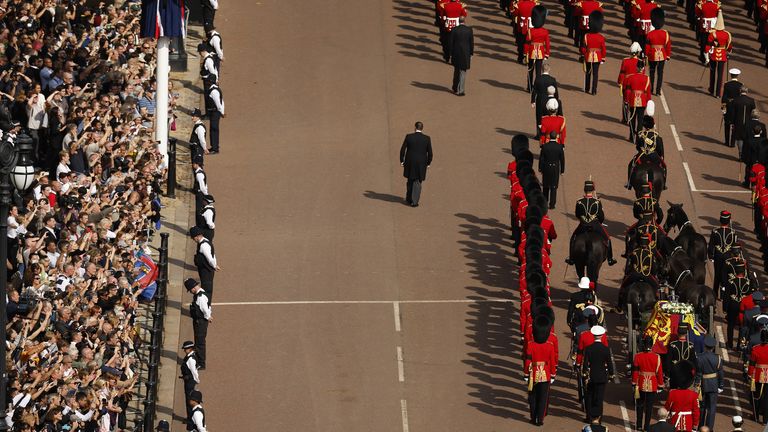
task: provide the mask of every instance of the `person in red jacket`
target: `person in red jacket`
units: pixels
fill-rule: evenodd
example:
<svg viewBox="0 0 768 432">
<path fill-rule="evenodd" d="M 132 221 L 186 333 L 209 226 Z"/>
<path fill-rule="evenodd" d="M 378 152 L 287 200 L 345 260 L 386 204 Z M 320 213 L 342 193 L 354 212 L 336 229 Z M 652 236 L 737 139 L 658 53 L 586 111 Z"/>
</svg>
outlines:
<svg viewBox="0 0 768 432">
<path fill-rule="evenodd" d="M 551 132 L 557 132 L 557 140 L 560 144 L 565 145 L 566 139 L 566 121 L 564 117 L 565 116 L 557 115 L 559 105 L 556 99 L 551 99 L 546 102 L 546 107 L 548 114 L 542 117 L 539 133 L 541 146 L 549 139 L 549 137 Z"/>
<path fill-rule="evenodd" d="M 748 373 L 751 383 L 751 390 L 757 402 L 757 423 L 764 424 L 768 422 L 768 330 L 764 329 L 760 333 L 761 343 L 752 348 L 749 359 Z"/>
<path fill-rule="evenodd" d="M 696 4 L 695 11 L 695 15 L 698 22 L 696 35 L 696 39 L 700 44 L 701 49 L 700 60 L 703 64 L 705 61 L 704 53 L 706 53 L 705 46 L 708 36 L 715 28 L 717 22 L 717 18 L 721 8 L 719 0 L 701 0 Z"/>
<path fill-rule="evenodd" d="M 652 352 L 654 341 L 652 337 L 646 336 L 642 340 L 643 352 L 637 353 L 633 359 L 632 376 L 632 382 L 636 404 L 636 430 L 649 431 L 653 408 L 656 398 L 657 390 L 663 386 L 664 379 L 663 375 L 661 357 L 656 353 Z"/>
<path fill-rule="evenodd" d="M 651 30 L 652 25 L 651 16 L 652 11 L 660 6 L 652 0 L 640 0 L 632 11 L 632 16 L 634 20 L 633 37 L 632 35 L 633 40 L 638 41 L 642 46 L 645 45 L 647 35 Z"/>
<path fill-rule="evenodd" d="M 532 88 L 536 78 L 541 76 L 543 60 L 549 58 L 550 54 L 550 40 L 549 31 L 543 27 L 547 16 L 547 10 L 544 6 L 538 5 L 532 9 L 531 22 L 532 26 L 527 33 L 525 41 L 525 55 L 527 59 L 528 70 L 527 73 L 527 87 Z"/>
<path fill-rule="evenodd" d="M 601 342 L 606 346 L 608 346 L 608 341 L 605 328 L 599 325 L 595 324 L 591 327 L 589 332 L 585 331 L 580 333 L 577 348 L 576 366 L 580 367 L 583 362 L 583 355 L 585 349 L 597 341 Z M 596 315 L 591 315 L 589 319 L 593 319 L 596 324 L 597 320 Z"/>
<path fill-rule="evenodd" d="M 530 407 L 530 423 L 541 426 L 545 417 L 548 401 L 550 384 L 554 382 L 557 374 L 557 353 L 554 346 L 549 340 L 553 323 L 548 317 L 542 315 L 535 318 L 534 325 L 533 340 L 528 344 L 525 355 L 524 369 L 528 386 L 528 399 Z"/>
<path fill-rule="evenodd" d="M 674 366 L 670 376 L 670 385 L 672 388 L 669 393 L 664 407 L 670 412 L 670 418 L 669 422 L 674 426 L 676 431 L 680 431 L 691 432 L 694 427 L 698 427 L 700 418 L 699 396 L 697 392 L 690 389 L 695 379 L 695 368 L 689 361 L 681 361 Z"/>
<path fill-rule="evenodd" d="M 645 66 L 645 61 L 640 59 L 637 63 L 637 71 L 633 74 L 627 75 L 623 86 L 624 98 L 628 108 L 630 133 L 629 138 L 629 142 L 635 142 L 638 133 L 640 129 L 646 106 L 651 99 L 651 93 L 650 78 L 644 74 Z"/>
<path fill-rule="evenodd" d="M 637 63 L 643 51 L 641 45 L 637 42 L 633 42 L 630 47 L 630 56 L 623 59 L 621 64 L 617 82 L 620 89 L 620 95 L 622 95 L 622 123 L 627 123 L 628 108 L 623 96 L 623 86 L 626 76 L 637 72 Z"/>
<path fill-rule="evenodd" d="M 597 88 L 599 77 L 599 67 L 605 61 L 606 55 L 606 47 L 605 38 L 601 33 L 603 26 L 603 14 L 599 11 L 594 11 L 589 16 L 589 32 L 585 34 L 581 41 L 580 51 L 584 62 L 585 72 L 585 80 L 584 91 L 593 95 L 597 95 Z"/>
<path fill-rule="evenodd" d="M 650 77 L 651 89 L 655 89 L 655 95 L 660 95 L 663 80 L 664 66 L 671 56 L 671 39 L 669 33 L 663 29 L 665 22 L 665 14 L 662 8 L 656 8 L 651 11 L 651 20 L 654 29 L 647 34 L 645 51 L 650 67 Z"/>
<path fill-rule="evenodd" d="M 729 54 L 732 49 L 732 36 L 725 28 L 722 10 L 718 14 L 715 30 L 708 35 L 705 50 L 705 62 L 709 64 L 710 68 L 710 74 L 709 93 L 715 97 L 720 97 L 723 83 L 723 77 Z"/>
<path fill-rule="evenodd" d="M 510 7 L 510 14 L 513 20 L 513 25 L 516 43 L 518 51 L 518 63 L 524 64 L 525 50 L 525 40 L 531 26 L 532 10 L 538 3 L 534 0 L 519 0 L 512 3 Z"/>
<path fill-rule="evenodd" d="M 448 62 L 450 58 L 450 35 L 453 28 L 459 25 L 459 17 L 467 17 L 467 11 L 465 5 L 458 0 L 450 0 L 439 5 L 442 19 L 441 35 L 440 39 L 443 51 L 443 57 L 446 62 Z"/>
</svg>

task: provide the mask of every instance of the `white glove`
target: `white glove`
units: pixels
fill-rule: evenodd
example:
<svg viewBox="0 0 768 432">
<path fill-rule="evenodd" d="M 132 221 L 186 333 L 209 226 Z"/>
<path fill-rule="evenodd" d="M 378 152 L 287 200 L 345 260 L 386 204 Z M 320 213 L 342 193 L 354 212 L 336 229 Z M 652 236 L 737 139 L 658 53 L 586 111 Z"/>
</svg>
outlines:
<svg viewBox="0 0 768 432">
<path fill-rule="evenodd" d="M 529 378 L 527 376 L 525 378 L 524 376 L 524 380 L 527 384 L 529 380 Z"/>
<path fill-rule="evenodd" d="M 722 393 L 724 390 L 721 388 L 718 389 L 718 394 Z"/>
<path fill-rule="evenodd" d="M 552 384 L 553 382 L 554 384 L 555 378 L 551 378 L 550 383 Z"/>
</svg>

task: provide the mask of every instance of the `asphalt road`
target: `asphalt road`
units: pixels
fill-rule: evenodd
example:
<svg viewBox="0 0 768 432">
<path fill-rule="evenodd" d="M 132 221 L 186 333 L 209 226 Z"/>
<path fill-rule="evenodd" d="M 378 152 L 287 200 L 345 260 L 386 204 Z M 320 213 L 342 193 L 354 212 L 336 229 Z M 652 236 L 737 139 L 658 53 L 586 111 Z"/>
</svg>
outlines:
<svg viewBox="0 0 768 432">
<path fill-rule="evenodd" d="M 218 210 L 216 249 L 222 270 L 216 277 L 214 321 L 210 328 L 208 369 L 202 375 L 207 421 L 211 430 L 316 431 L 473 431 L 530 430 L 520 354 L 516 272 L 508 235 L 508 181 L 504 179 L 511 135 L 534 132 L 534 114 L 525 91 L 525 67 L 517 64 L 511 29 L 494 0 L 468 1 L 469 23 L 474 28 L 476 49 L 464 99 L 450 94 L 452 68 L 442 62 L 430 0 L 333 1 L 314 5 L 272 0 L 252 1 L 234 0 L 221 7 L 216 23 L 226 40 L 227 61 L 223 66 L 223 83 L 228 115 L 222 122 L 222 154 L 207 158 L 207 170 Z M 618 3 L 605 4 L 609 57 L 602 69 L 598 96 L 586 96 L 576 48 L 568 42 L 559 4 L 548 0 L 553 47 L 552 74 L 558 78 L 568 126 L 567 163 L 556 210 L 550 211 L 560 236 L 554 243 L 551 282 L 561 348 L 561 372 L 552 390 L 546 426 L 579 431 L 582 418 L 566 358 L 569 341 L 564 319 L 568 296 L 575 290 L 576 274 L 563 263 L 571 230 L 576 226 L 572 207 L 581 194 L 583 181 L 592 175 L 603 202 L 618 257 L 625 228 L 632 223 L 632 194 L 624 189 L 627 162 L 635 149 L 626 139 L 627 127 L 619 123 L 618 67 L 629 47 Z M 709 232 L 722 208 L 733 212 L 756 268 L 762 267 L 748 228 L 751 223 L 749 194 L 740 188 L 735 151 L 721 145 L 719 101 L 707 95 L 692 34 L 682 22 L 681 9 L 666 6 L 674 53 L 665 73 L 664 102 L 656 98 L 658 127 L 665 141 L 670 180 L 661 200 L 681 203 L 702 230 Z M 405 185 L 398 159 L 399 146 L 418 119 L 432 138 L 435 158 L 425 183 L 421 206 L 415 210 L 402 203 Z M 765 76 L 745 13 L 729 3 L 725 21 L 736 42 L 732 62 L 765 110 Z M 635 421 L 628 380 L 622 377 L 621 384 L 609 386 L 604 421 L 615 431 Z M 727 430 L 731 415 L 749 406 L 731 354 L 728 375 L 731 380 L 720 400 L 717 430 Z M 600 298 L 615 305 L 622 265 L 604 269 Z M 620 367 L 624 366 L 622 317 L 610 315 L 609 336 Z M 181 391 L 177 389 L 176 413 L 183 413 Z M 189 338 L 192 324 L 184 320 L 182 335 Z"/>
</svg>

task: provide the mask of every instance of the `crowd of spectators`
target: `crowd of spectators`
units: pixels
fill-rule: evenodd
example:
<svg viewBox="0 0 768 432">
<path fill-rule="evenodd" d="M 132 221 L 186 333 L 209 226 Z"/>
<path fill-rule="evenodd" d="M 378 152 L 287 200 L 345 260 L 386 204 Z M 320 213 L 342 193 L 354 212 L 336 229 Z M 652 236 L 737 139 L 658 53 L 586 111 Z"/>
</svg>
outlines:
<svg viewBox="0 0 768 432">
<path fill-rule="evenodd" d="M 155 42 L 139 39 L 140 1 L 40 0 L 0 0 L 0 126 L 5 140 L 24 133 L 33 139 L 36 181 L 27 192 L 16 196 L 8 219 L 7 366 L 8 373 L 7 420 L 14 431 L 118 431 L 127 429 L 126 412 L 131 398 L 136 397 L 139 341 L 135 328 L 139 302 L 145 297 L 143 254 L 149 253 L 147 243 L 160 218 L 159 189 L 166 170 L 153 135 Z M 176 96 L 171 89 L 171 109 Z"/>
</svg>

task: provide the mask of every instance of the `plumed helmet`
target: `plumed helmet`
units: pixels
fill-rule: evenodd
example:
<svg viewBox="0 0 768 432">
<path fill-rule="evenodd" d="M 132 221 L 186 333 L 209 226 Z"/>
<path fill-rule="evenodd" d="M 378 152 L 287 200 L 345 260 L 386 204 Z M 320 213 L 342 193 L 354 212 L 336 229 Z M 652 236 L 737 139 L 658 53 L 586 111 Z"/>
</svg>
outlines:
<svg viewBox="0 0 768 432">
<path fill-rule="evenodd" d="M 545 6 L 537 5 L 532 9 L 531 14 L 531 25 L 535 28 L 540 28 L 544 26 L 548 12 Z"/>
<path fill-rule="evenodd" d="M 655 126 L 655 121 L 653 117 L 648 115 L 644 115 L 643 118 L 642 124 L 643 128 L 648 129 L 653 129 Z"/>
<path fill-rule="evenodd" d="M 604 17 L 602 12 L 596 10 L 590 13 L 589 18 L 589 33 L 598 33 L 602 31 L 604 22 Z"/>
<path fill-rule="evenodd" d="M 718 11 L 717 20 L 715 26 L 715 30 L 720 31 L 724 31 L 725 29 L 725 25 L 723 16 L 722 9 Z"/>
<path fill-rule="evenodd" d="M 645 114 L 651 117 L 654 117 L 655 113 L 655 103 L 653 100 L 649 100 L 646 107 Z"/>
<path fill-rule="evenodd" d="M 683 360 L 674 365 L 670 374 L 670 387 L 674 389 L 686 389 L 690 388 L 694 381 L 695 373 L 695 369 L 692 363 L 687 360 Z"/>
<path fill-rule="evenodd" d="M 546 108 L 548 112 L 555 112 L 558 110 L 559 104 L 557 100 L 558 99 L 551 98 L 553 99 L 549 99 L 546 103 Z"/>
<path fill-rule="evenodd" d="M 660 29 L 664 27 L 665 21 L 665 12 L 661 7 L 657 7 L 651 11 L 650 17 L 652 24 L 655 29 Z"/>
<path fill-rule="evenodd" d="M 529 150 L 529 139 L 526 135 L 522 134 L 517 134 L 512 138 L 511 142 L 511 146 L 512 154 L 519 160 L 518 153 L 524 150 Z"/>
<path fill-rule="evenodd" d="M 553 323 L 547 316 L 541 315 L 535 318 L 533 322 L 532 329 L 532 335 L 534 342 L 542 344 L 547 342 L 550 334 Z"/>
<path fill-rule="evenodd" d="M 642 48 L 640 44 L 637 42 L 633 42 L 630 47 L 630 53 L 633 54 L 638 54 L 642 52 Z"/>
</svg>

